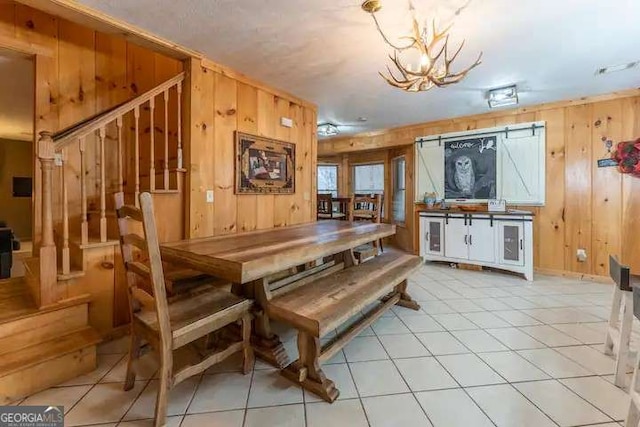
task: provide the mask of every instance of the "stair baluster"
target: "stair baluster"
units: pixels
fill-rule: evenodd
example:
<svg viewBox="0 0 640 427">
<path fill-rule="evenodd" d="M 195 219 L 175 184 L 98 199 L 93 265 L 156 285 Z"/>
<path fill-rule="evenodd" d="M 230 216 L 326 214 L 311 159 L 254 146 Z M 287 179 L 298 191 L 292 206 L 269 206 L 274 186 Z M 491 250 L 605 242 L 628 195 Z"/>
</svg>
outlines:
<svg viewBox="0 0 640 427">
<path fill-rule="evenodd" d="M 84 136 L 78 139 L 79 145 L 81 169 L 80 179 L 81 195 L 81 241 L 82 245 L 86 245 L 88 242 L 88 217 L 87 202 L 86 179 L 86 171 L 85 146 L 86 140 Z"/>
<path fill-rule="evenodd" d="M 62 220 L 63 232 L 62 255 L 62 274 L 70 274 L 70 260 L 69 237 L 69 216 L 68 195 L 67 170 L 66 163 L 67 165 L 66 152 L 64 151 L 61 159 L 62 177 L 62 200 L 63 216 Z"/>
<path fill-rule="evenodd" d="M 168 118 L 169 100 L 169 91 L 168 89 L 164 91 L 164 175 L 163 187 L 166 191 L 170 188 L 169 181 L 169 122 Z"/>
<path fill-rule="evenodd" d="M 183 168 L 183 160 L 182 137 L 182 84 L 182 80 L 176 85 L 178 98 L 177 105 L 178 116 L 177 125 L 177 169 L 180 170 Z"/>
<path fill-rule="evenodd" d="M 107 242 L 107 230 L 106 207 L 106 189 L 105 156 L 105 140 L 106 134 L 105 127 L 101 127 L 98 131 L 100 154 L 100 242 Z"/>
<path fill-rule="evenodd" d="M 149 102 L 150 110 L 150 171 L 149 173 L 150 191 L 155 191 L 155 99 L 156 98 L 152 97 Z"/>
</svg>

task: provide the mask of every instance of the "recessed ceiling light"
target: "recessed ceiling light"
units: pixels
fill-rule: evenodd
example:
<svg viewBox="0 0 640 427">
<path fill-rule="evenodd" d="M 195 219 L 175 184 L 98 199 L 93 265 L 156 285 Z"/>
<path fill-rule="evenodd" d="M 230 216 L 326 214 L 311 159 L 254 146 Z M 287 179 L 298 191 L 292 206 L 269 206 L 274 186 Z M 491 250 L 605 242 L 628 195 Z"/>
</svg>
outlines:
<svg viewBox="0 0 640 427">
<path fill-rule="evenodd" d="M 323 123 L 318 125 L 317 132 L 318 136 L 325 137 L 334 136 L 339 134 L 339 130 L 337 126 L 333 124 L 329 123 Z"/>
<path fill-rule="evenodd" d="M 358 121 L 362 122 L 366 122 L 368 120 L 367 117 L 360 117 L 359 116 Z"/>
<path fill-rule="evenodd" d="M 489 90 L 487 95 L 488 103 L 490 108 L 494 108 L 518 104 L 518 96 L 517 89 L 516 85 L 506 87 L 498 88 Z"/>
<path fill-rule="evenodd" d="M 637 67 L 640 63 L 640 61 L 634 61 L 636 62 L 632 62 L 605 67 L 597 69 L 595 73 L 597 75 L 601 75 L 610 73 L 615 72 L 622 71 Z"/>
</svg>

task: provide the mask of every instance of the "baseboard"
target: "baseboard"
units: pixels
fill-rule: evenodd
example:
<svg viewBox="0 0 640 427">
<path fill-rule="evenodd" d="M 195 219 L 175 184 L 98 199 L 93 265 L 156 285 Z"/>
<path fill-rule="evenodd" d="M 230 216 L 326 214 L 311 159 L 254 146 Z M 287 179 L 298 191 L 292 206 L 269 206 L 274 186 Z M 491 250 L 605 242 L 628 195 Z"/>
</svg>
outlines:
<svg viewBox="0 0 640 427">
<path fill-rule="evenodd" d="M 565 277 L 594 282 L 601 283 L 611 284 L 613 283 L 611 278 L 607 276 L 603 276 L 587 274 L 576 272 L 567 271 L 542 268 L 538 268 L 534 268 L 534 272 L 540 274 L 555 276 Z"/>
</svg>

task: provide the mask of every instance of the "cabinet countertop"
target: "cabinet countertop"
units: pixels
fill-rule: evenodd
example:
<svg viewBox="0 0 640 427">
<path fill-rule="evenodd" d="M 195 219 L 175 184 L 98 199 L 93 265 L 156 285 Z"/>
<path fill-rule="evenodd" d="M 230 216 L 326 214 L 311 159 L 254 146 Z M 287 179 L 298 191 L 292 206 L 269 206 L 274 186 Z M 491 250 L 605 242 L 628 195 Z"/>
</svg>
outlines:
<svg viewBox="0 0 640 427">
<path fill-rule="evenodd" d="M 428 209 L 425 207 L 416 206 L 416 211 L 419 213 L 451 214 L 458 214 L 481 215 L 489 215 L 512 216 L 536 216 L 532 211 L 509 209 L 505 212 L 491 212 L 487 210 L 473 211 L 467 211 L 459 209 L 452 208 L 447 210 L 439 209 Z"/>
</svg>

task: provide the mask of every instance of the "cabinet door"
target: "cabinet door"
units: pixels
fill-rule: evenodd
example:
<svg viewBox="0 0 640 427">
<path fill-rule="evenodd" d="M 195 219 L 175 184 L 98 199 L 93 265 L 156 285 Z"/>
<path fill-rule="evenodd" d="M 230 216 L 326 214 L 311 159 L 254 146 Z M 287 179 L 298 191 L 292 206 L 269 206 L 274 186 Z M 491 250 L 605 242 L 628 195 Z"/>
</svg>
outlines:
<svg viewBox="0 0 640 427">
<path fill-rule="evenodd" d="M 448 222 L 445 222 L 445 255 L 447 258 L 468 259 L 469 255 L 468 250 L 468 228 L 466 219 L 463 217 L 449 217 Z"/>
<path fill-rule="evenodd" d="M 469 235 L 468 241 L 469 245 L 469 260 L 476 261 L 487 263 L 495 263 L 495 243 L 496 235 L 495 223 L 492 224 L 488 216 L 474 216 L 469 221 L 468 233 Z"/>
<path fill-rule="evenodd" d="M 524 231 L 523 223 L 517 222 L 499 222 L 498 224 L 500 233 L 499 238 L 499 245 L 500 263 L 520 266 L 524 265 Z"/>
<path fill-rule="evenodd" d="M 427 255 L 444 256 L 444 218 L 420 218 L 426 222 L 424 222 L 425 254 Z"/>
</svg>

